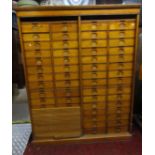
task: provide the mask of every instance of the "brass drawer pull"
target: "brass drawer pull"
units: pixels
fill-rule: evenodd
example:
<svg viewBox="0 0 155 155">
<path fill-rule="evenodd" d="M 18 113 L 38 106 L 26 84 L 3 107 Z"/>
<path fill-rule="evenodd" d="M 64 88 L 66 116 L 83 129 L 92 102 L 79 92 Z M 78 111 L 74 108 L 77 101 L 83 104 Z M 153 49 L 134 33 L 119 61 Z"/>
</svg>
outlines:
<svg viewBox="0 0 155 155">
<path fill-rule="evenodd" d="M 31 47 L 32 47 L 32 43 L 28 43 L 28 46 Z"/>
<path fill-rule="evenodd" d="M 41 37 L 37 34 L 34 34 L 33 37 L 33 39 L 39 39 Z"/>
<path fill-rule="evenodd" d="M 96 39 L 97 37 L 97 33 L 92 33 L 92 39 Z"/>
<path fill-rule="evenodd" d="M 96 104 L 92 104 L 92 106 L 93 110 L 97 108 L 97 105 Z"/>
<path fill-rule="evenodd" d="M 40 28 L 41 26 L 41 25 L 37 23 L 33 23 L 32 26 L 33 31 L 34 30 Z"/>
<path fill-rule="evenodd" d="M 65 40 L 69 39 L 69 35 L 68 34 L 64 34 L 63 37 L 64 41 Z"/>
<path fill-rule="evenodd" d="M 67 31 L 68 29 L 67 25 L 65 24 L 64 23 L 63 30 L 63 31 Z"/>
<path fill-rule="evenodd" d="M 124 21 L 123 21 L 121 22 L 120 23 L 120 28 L 123 29 L 124 29 L 126 25 Z"/>
<path fill-rule="evenodd" d="M 120 33 L 120 38 L 121 38 L 125 37 L 125 33 L 126 32 L 122 31 Z"/>
<path fill-rule="evenodd" d="M 42 65 L 42 61 L 40 60 L 39 59 L 36 63 L 36 65 Z"/>
<path fill-rule="evenodd" d="M 97 69 L 97 65 L 93 65 L 92 68 L 93 71 L 96 71 Z"/>
<path fill-rule="evenodd" d="M 119 46 L 124 46 L 125 45 L 125 41 L 124 40 L 120 40 L 119 42 Z"/>
<path fill-rule="evenodd" d="M 64 63 L 68 63 L 70 61 L 68 57 L 65 57 L 64 59 Z"/>
<path fill-rule="evenodd" d="M 92 30 L 96 30 L 97 28 L 97 24 L 98 23 L 94 22 L 92 24 Z"/>
</svg>

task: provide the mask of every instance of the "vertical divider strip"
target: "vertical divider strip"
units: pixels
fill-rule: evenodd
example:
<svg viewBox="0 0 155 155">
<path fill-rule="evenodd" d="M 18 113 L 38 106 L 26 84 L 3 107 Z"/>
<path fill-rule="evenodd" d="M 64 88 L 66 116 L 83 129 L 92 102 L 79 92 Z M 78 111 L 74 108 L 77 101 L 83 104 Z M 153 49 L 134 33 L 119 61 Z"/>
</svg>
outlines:
<svg viewBox="0 0 155 155">
<path fill-rule="evenodd" d="M 82 88 L 82 77 L 81 62 L 81 16 L 78 16 L 78 57 L 79 71 L 79 83 L 80 87 L 79 85 L 80 100 L 81 115 L 81 120 L 82 132 L 83 134 L 83 128 L 84 130 L 83 123 L 83 110 L 82 106 L 83 102 L 82 95 L 83 97 Z"/>
<path fill-rule="evenodd" d="M 50 48 L 51 60 L 52 72 L 52 76 L 53 82 L 52 80 L 53 84 L 53 90 L 54 98 L 55 106 L 57 106 L 57 99 L 55 89 L 56 89 L 56 85 L 55 82 L 56 84 L 54 73 L 55 75 L 54 62 L 53 49 L 53 44 L 52 43 L 53 39 L 52 34 L 52 28 L 51 24 L 53 24 L 49 22 L 49 27 L 50 31 L 49 29 L 50 37 Z"/>
<path fill-rule="evenodd" d="M 106 100 L 105 113 L 106 117 L 104 118 L 106 118 L 105 127 L 105 132 L 108 133 L 108 87 L 109 87 L 108 83 L 108 79 L 109 65 L 109 22 L 107 21 L 106 20 L 107 24 L 107 32 L 106 30 L 107 34 L 107 56 L 106 71 Z"/>
</svg>

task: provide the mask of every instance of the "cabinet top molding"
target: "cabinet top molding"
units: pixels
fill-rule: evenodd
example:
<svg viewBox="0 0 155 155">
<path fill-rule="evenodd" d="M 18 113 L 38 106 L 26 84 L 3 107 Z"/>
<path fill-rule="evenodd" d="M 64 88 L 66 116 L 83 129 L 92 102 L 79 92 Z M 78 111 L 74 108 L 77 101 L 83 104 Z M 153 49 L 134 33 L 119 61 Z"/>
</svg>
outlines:
<svg viewBox="0 0 155 155">
<path fill-rule="evenodd" d="M 66 16 L 73 15 L 73 14 L 78 16 L 83 15 L 95 14 L 96 12 L 96 15 L 100 15 L 124 14 L 139 14 L 140 12 L 140 8 L 141 4 L 115 4 L 111 5 L 97 5 L 79 6 L 43 6 L 19 7 L 14 7 L 13 9 L 17 12 L 17 16 L 20 17 L 27 17 L 50 16 L 54 16 L 59 15 Z M 73 13 L 68 13 L 71 12 Z"/>
</svg>

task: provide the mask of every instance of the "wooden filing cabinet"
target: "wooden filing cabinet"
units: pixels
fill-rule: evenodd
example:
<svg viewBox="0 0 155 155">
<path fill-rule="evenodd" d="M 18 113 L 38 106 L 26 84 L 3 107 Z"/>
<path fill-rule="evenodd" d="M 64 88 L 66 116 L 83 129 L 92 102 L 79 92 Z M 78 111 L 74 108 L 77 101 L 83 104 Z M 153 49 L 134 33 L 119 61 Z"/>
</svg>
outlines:
<svg viewBox="0 0 155 155">
<path fill-rule="evenodd" d="M 56 143 L 90 141 L 98 141 L 106 139 L 121 138 L 119 139 L 130 137 L 132 129 L 132 113 L 134 89 L 135 68 L 137 45 L 137 36 L 139 20 L 139 5 L 103 5 L 99 6 L 89 6 L 55 7 L 49 6 L 43 7 L 30 7 L 16 8 L 18 19 L 18 23 L 23 56 L 25 75 L 29 100 L 29 104 L 32 126 L 32 134 L 33 142 L 45 142 Z"/>
</svg>

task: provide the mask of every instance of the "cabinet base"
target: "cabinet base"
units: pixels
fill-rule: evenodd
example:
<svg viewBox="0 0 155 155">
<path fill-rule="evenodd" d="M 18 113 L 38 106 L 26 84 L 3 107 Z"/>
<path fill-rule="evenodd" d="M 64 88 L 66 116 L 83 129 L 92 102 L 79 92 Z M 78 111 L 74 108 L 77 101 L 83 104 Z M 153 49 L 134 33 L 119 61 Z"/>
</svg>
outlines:
<svg viewBox="0 0 155 155">
<path fill-rule="evenodd" d="M 76 138 L 72 138 L 60 139 L 44 139 L 38 140 L 32 139 L 32 143 L 36 144 L 39 143 L 43 143 L 58 144 L 73 143 L 94 142 L 102 142 L 106 140 L 125 140 L 129 139 L 132 135 L 131 133 L 127 132 L 123 133 L 122 133 L 106 134 L 90 135 L 84 135 L 80 137 Z"/>
</svg>

